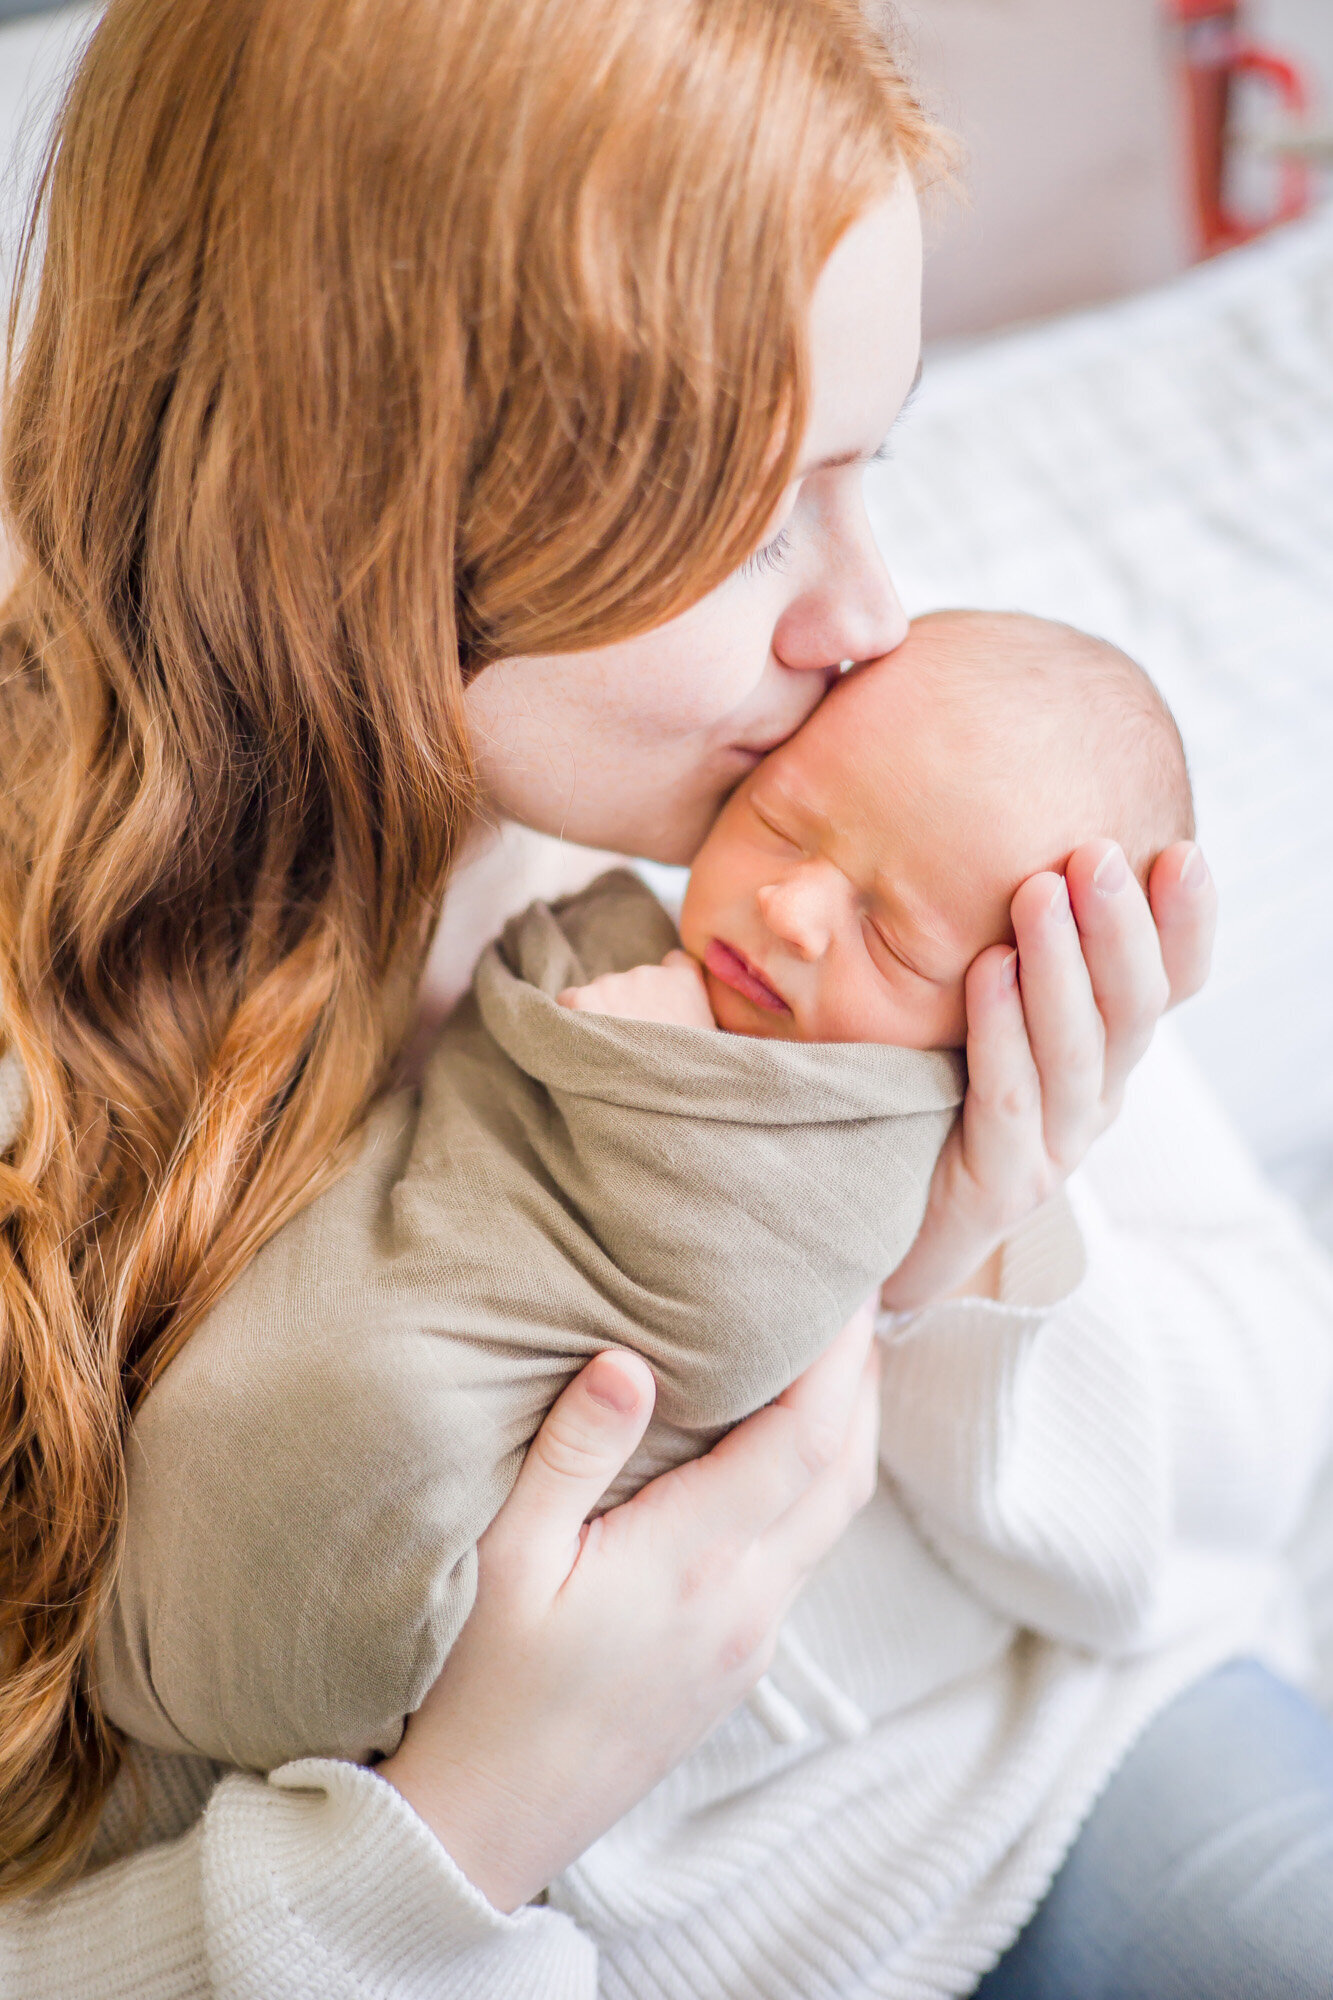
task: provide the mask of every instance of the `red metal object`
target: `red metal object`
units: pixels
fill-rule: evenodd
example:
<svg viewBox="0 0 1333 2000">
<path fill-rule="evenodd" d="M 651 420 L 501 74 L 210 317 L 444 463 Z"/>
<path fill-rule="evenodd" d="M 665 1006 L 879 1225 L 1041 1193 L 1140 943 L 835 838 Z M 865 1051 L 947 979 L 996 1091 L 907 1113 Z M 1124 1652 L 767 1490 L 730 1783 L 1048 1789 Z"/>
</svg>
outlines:
<svg viewBox="0 0 1333 2000">
<path fill-rule="evenodd" d="M 1309 110 L 1309 92 L 1304 78 L 1294 63 L 1248 39 L 1240 28 L 1241 0 L 1167 0 L 1181 36 L 1194 205 L 1199 253 L 1205 257 L 1249 240 L 1278 223 L 1294 220 L 1308 210 L 1311 194 L 1310 172 L 1303 162 L 1287 158 L 1280 164 L 1275 204 L 1262 216 L 1240 215 L 1231 206 L 1227 195 L 1229 122 L 1236 79 L 1250 77 L 1271 86 L 1286 113 L 1301 119 Z"/>
</svg>

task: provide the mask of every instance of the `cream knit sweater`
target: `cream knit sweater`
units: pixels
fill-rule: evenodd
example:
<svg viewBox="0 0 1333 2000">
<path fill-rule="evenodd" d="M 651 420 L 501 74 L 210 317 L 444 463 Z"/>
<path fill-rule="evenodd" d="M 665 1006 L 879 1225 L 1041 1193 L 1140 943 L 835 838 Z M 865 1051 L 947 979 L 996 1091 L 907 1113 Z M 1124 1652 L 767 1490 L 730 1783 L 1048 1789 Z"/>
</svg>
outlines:
<svg viewBox="0 0 1333 2000">
<path fill-rule="evenodd" d="M 47 1900 L 0 1912 L 0 1994 L 20 2000 L 174 2000 L 209 1993 L 235 2000 L 425 2000 L 915 2000 L 967 1992 L 1035 1907 L 1103 1782 L 1152 1713 L 1219 1660 L 1249 1651 L 1296 1675 L 1306 1666 L 1305 1611 L 1282 1553 L 1306 1507 L 1329 1434 L 1333 1387 L 1333 1277 L 1290 1213 L 1266 1190 L 1178 1049 L 1163 1036 L 1136 1076 L 1124 1114 L 1062 1199 L 1032 1221 L 1008 1251 L 999 1303 L 953 1302 L 886 1328 L 884 1475 L 877 1495 L 817 1573 L 788 1621 L 767 1718 L 745 1705 L 551 1888 L 549 1905 L 503 1918 L 486 1905 L 393 1790 L 366 1770 L 318 1761 L 284 1767 L 266 1783 L 186 1760 L 148 1759 L 139 1851 Z M 109 1808 L 101 1852 L 125 1840 L 130 1806 L 123 1788 Z"/>
</svg>

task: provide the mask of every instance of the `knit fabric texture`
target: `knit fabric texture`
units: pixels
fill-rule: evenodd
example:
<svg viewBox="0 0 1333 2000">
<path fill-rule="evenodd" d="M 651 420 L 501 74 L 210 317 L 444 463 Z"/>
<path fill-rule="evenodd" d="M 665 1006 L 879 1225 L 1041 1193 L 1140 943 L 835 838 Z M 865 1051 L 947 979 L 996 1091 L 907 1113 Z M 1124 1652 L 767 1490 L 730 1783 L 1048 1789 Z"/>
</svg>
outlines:
<svg viewBox="0 0 1333 2000">
<path fill-rule="evenodd" d="M 149 1394 L 130 1441 L 128 1529 L 117 1598 L 101 1639 L 101 1689 L 108 1716 L 141 1741 L 263 1771 L 299 1756 L 386 1753 L 437 1675 L 475 1597 L 476 1542 L 509 1492 L 528 1444 L 561 1388 L 592 1355 L 611 1344 L 637 1348 L 652 1365 L 659 1389 L 650 1432 L 608 1501 L 701 1450 L 790 1385 L 899 1261 L 918 1229 L 934 1164 L 964 1090 L 957 1056 L 870 1045 L 796 1044 L 582 1013 L 556 1004 L 563 987 L 661 957 L 677 940 L 668 916 L 635 875 L 617 870 L 556 907 L 534 903 L 481 958 L 471 996 L 443 1028 L 418 1090 L 400 1090 L 375 1110 L 353 1167 L 262 1251 Z"/>
</svg>

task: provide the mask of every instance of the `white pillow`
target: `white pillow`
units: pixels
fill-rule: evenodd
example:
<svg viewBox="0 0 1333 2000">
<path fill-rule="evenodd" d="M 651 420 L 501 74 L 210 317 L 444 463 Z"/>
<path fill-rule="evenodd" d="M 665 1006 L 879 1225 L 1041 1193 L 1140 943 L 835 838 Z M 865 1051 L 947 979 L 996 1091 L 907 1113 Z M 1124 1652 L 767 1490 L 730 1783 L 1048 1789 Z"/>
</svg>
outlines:
<svg viewBox="0 0 1333 2000">
<path fill-rule="evenodd" d="M 1223 920 L 1213 983 L 1180 1017 L 1187 1038 L 1263 1162 L 1315 1209 L 1328 1206 L 1333 1167 L 1333 212 L 1181 277 L 1159 292 L 930 358 L 918 398 L 895 435 L 893 460 L 867 475 L 871 516 L 910 613 L 952 603 L 1023 608 L 1083 625 L 1123 645 L 1153 673 L 1177 713 L 1194 771 L 1201 835 L 1223 895 Z"/>
</svg>

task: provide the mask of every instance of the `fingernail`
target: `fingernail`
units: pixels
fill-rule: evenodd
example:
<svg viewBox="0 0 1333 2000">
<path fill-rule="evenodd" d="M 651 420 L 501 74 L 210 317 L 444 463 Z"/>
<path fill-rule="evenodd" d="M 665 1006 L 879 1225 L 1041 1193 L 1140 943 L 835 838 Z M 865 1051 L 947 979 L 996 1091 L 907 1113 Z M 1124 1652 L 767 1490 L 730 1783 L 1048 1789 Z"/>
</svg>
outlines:
<svg viewBox="0 0 1333 2000">
<path fill-rule="evenodd" d="M 638 1391 L 628 1379 L 620 1376 L 614 1368 L 598 1369 L 593 1379 L 586 1384 L 590 1399 L 620 1415 L 630 1415 L 636 1408 L 639 1400 Z"/>
<path fill-rule="evenodd" d="M 1057 889 L 1052 896 L 1048 907 L 1050 915 L 1057 923 L 1068 923 L 1072 915 L 1067 885 L 1061 876 Z"/>
<path fill-rule="evenodd" d="M 1018 965 L 1018 955 L 1016 950 L 1009 952 L 1002 964 L 1000 978 L 1002 987 L 1011 988 L 1016 985 Z"/>
<path fill-rule="evenodd" d="M 1191 848 L 1182 866 L 1178 880 L 1181 887 L 1197 892 L 1204 888 L 1210 879 L 1208 869 L 1200 848 L 1196 845 Z"/>
<path fill-rule="evenodd" d="M 1093 872 L 1092 880 L 1100 895 L 1109 896 L 1119 893 L 1125 886 L 1129 878 L 1129 872 L 1122 850 L 1113 845 L 1102 858 Z"/>
</svg>

